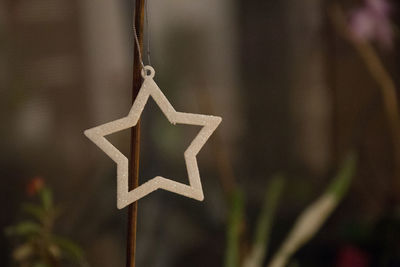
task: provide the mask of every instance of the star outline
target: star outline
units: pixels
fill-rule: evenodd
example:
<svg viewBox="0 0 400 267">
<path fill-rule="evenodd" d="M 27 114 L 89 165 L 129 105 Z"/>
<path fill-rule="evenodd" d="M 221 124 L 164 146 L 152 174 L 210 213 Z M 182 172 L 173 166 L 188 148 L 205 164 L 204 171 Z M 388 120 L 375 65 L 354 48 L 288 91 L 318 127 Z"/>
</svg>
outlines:
<svg viewBox="0 0 400 267">
<path fill-rule="evenodd" d="M 155 71 L 152 67 L 146 65 L 145 69 L 150 70 L 150 74 L 146 74 L 142 73 L 144 80 L 137 96 L 127 116 L 92 128 L 84 131 L 84 134 L 111 158 L 117 165 L 117 208 L 121 209 L 155 191 L 161 189 L 201 201 L 204 200 L 204 196 L 196 157 L 199 152 L 211 135 L 222 121 L 222 117 L 207 115 L 179 112 L 175 110 L 153 79 Z M 185 124 L 189 125 L 202 126 L 202 128 L 192 141 L 184 153 L 184 157 L 189 181 L 189 185 L 185 184 L 160 176 L 156 176 L 132 190 L 129 190 L 128 179 L 129 162 L 128 158 L 124 155 L 104 137 L 104 136 L 133 127 L 137 124 L 146 105 L 151 96 L 171 124 Z"/>
</svg>

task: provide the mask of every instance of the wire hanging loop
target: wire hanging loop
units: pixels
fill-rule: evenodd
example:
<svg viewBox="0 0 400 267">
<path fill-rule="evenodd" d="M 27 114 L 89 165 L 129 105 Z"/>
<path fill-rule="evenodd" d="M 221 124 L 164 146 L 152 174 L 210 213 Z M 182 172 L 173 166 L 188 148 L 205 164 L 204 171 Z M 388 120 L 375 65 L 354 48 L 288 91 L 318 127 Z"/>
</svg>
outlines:
<svg viewBox="0 0 400 267">
<path fill-rule="evenodd" d="M 155 72 L 154 68 L 149 65 L 147 65 L 143 67 L 141 71 L 141 75 L 144 79 L 149 78 L 154 78 L 155 74 Z"/>
</svg>

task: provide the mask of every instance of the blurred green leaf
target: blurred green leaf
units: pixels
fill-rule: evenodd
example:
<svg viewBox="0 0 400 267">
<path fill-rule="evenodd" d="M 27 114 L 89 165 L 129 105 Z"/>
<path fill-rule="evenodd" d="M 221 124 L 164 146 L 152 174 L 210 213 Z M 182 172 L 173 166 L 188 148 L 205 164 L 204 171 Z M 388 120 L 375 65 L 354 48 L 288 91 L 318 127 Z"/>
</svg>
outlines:
<svg viewBox="0 0 400 267">
<path fill-rule="evenodd" d="M 356 169 L 356 158 L 353 153 L 349 153 L 339 169 L 338 173 L 328 188 L 328 190 L 302 212 L 280 248 L 275 254 L 270 262 L 269 267 L 282 267 L 286 266 L 292 255 L 315 235 L 329 216 L 335 209 L 340 201 L 347 192 Z"/>
<path fill-rule="evenodd" d="M 256 232 L 255 237 L 255 243 L 262 244 L 266 247 L 268 240 L 271 227 L 274 218 L 276 207 L 278 206 L 279 200 L 283 190 L 285 182 L 284 178 L 281 174 L 277 174 L 270 182 L 267 189 L 263 206 L 257 224 Z"/>
<path fill-rule="evenodd" d="M 41 230 L 41 229 L 40 225 L 34 222 L 30 221 L 23 221 L 14 226 L 7 227 L 5 231 L 7 235 L 14 235 L 23 236 L 36 235 L 40 234 Z"/>
<path fill-rule="evenodd" d="M 40 262 L 37 262 L 33 264 L 32 267 L 50 267 L 50 266 L 44 263 Z"/>
<path fill-rule="evenodd" d="M 280 174 L 276 174 L 271 180 L 268 184 L 262 209 L 259 216 L 255 233 L 254 241 L 252 249 L 249 255 L 245 260 L 244 267 L 260 267 L 264 260 L 265 256 L 267 252 L 269 239 L 270 235 L 270 231 L 275 217 L 275 212 L 278 205 L 281 194 L 282 194 L 285 183 L 284 177 Z"/>
<path fill-rule="evenodd" d="M 45 210 L 49 210 L 53 208 L 53 201 L 52 192 L 49 188 L 45 187 L 43 187 L 40 191 L 40 193 L 39 193 L 42 203 L 43 206 Z"/>
<path fill-rule="evenodd" d="M 336 195 L 336 196 L 339 200 L 346 194 L 350 184 L 352 180 L 353 175 L 355 171 L 357 158 L 355 153 L 354 152 L 350 152 L 347 156 L 337 174 L 328 188 L 328 192 L 330 192 Z"/>
<path fill-rule="evenodd" d="M 240 253 L 239 252 L 240 236 L 243 222 L 244 206 L 244 197 L 242 192 L 237 190 L 238 191 L 233 192 L 230 200 L 229 215 L 227 230 L 227 237 L 226 246 L 227 244 L 225 255 L 225 267 L 235 267 L 239 266 L 239 257 Z"/>
<path fill-rule="evenodd" d="M 26 213 L 32 216 L 37 219 L 37 220 L 42 221 L 46 214 L 46 212 L 43 207 L 42 207 L 38 205 L 29 203 L 26 203 L 22 205 L 22 210 Z"/>
<path fill-rule="evenodd" d="M 77 244 L 70 240 L 66 238 L 59 237 L 55 237 L 54 236 L 53 241 L 60 249 L 62 254 L 66 256 L 68 258 L 79 262 L 83 260 L 83 252 L 82 250 Z"/>
</svg>

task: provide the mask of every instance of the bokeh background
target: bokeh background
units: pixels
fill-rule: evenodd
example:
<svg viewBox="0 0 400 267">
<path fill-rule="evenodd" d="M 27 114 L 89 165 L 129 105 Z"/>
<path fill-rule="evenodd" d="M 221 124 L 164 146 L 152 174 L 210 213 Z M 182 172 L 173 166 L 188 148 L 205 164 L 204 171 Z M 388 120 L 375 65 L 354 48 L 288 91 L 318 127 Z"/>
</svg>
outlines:
<svg viewBox="0 0 400 267">
<path fill-rule="evenodd" d="M 398 216 L 400 193 L 397 92 L 399 82 L 398 2 L 379 0 L 353 1 L 296 1 L 222 0 L 217 1 L 149 0 L 144 46 L 156 71 L 156 81 L 177 111 L 218 115 L 224 121 L 197 157 L 205 195 L 204 203 L 159 190 L 139 201 L 137 253 L 137 266 L 155 267 L 180 266 L 226 266 L 227 236 L 232 205 L 230 201 L 232 192 L 241 192 L 244 202 L 237 258 L 243 260 L 251 249 L 252 238 L 271 177 L 278 173 L 287 181 L 278 202 L 269 239 L 270 243 L 264 267 L 280 246 L 299 214 L 322 194 L 339 169 L 344 158 L 351 150 L 357 157 L 356 169 L 349 190 L 318 233 L 295 253 L 291 261 L 292 266 L 400 266 L 400 223 Z M 53 230 L 75 241 L 82 249 L 89 265 L 98 267 L 121 266 L 125 265 L 127 210 L 116 209 L 116 165 L 82 134 L 85 129 L 125 116 L 130 108 L 134 43 L 132 25 L 133 2 L 124 0 L 0 0 L 0 177 L 1 201 L 0 230 L 16 223 L 21 217 L 21 203 L 35 200 L 25 192 L 32 179 L 42 179 L 53 192 L 55 203 L 63 208 Z M 198 131 L 198 127 L 170 125 L 153 101 L 145 107 L 142 124 L 140 183 L 158 174 L 187 182 L 183 152 Z M 0 237 L 0 266 L 12 266 L 15 241 L 2 233 Z M 110 140 L 128 156 L 130 148 L 129 130 L 110 136 Z M 344 18 L 342 22 L 337 15 L 338 4 Z M 149 62 L 145 51 L 144 61 Z"/>
</svg>

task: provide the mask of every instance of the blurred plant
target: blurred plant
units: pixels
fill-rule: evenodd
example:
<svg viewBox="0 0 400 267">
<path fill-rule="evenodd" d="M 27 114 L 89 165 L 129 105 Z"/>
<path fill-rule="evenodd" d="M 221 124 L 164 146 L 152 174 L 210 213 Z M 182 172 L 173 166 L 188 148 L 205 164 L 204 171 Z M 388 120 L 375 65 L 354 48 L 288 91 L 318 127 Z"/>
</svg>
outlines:
<svg viewBox="0 0 400 267">
<path fill-rule="evenodd" d="M 347 16 L 340 5 L 334 2 L 330 7 L 329 14 L 333 25 L 337 32 L 354 47 L 356 51 L 363 61 L 367 69 L 380 88 L 384 109 L 391 135 L 393 146 L 394 162 L 395 170 L 393 184 L 392 188 L 393 192 L 391 197 L 400 202 L 400 123 L 398 100 L 396 86 L 394 80 L 386 68 L 374 46 L 369 41 L 375 41 L 385 48 L 391 48 L 394 41 L 394 31 L 390 21 L 391 5 L 385 0 L 365 0 L 365 6 L 361 7 Z"/>
<path fill-rule="evenodd" d="M 276 174 L 268 183 L 264 202 L 258 219 L 252 248 L 248 254 L 244 255 L 243 242 L 245 234 L 245 198 L 242 192 L 238 189 L 236 189 L 230 193 L 231 195 L 229 203 L 229 216 L 227 224 L 227 233 L 225 257 L 225 267 L 237 267 L 241 265 L 242 259 L 244 257 L 243 266 L 246 267 L 257 267 L 261 265 L 267 252 L 270 232 L 276 209 L 282 192 L 284 188 L 285 180 L 282 174 Z"/>
<path fill-rule="evenodd" d="M 80 266 L 87 266 L 81 248 L 67 238 L 61 237 L 53 233 L 55 221 L 59 213 L 59 209 L 53 204 L 52 190 L 45 185 L 43 178 L 39 177 L 35 177 L 28 184 L 26 190 L 27 195 L 31 197 L 36 197 L 31 202 L 22 204 L 22 211 L 28 218 L 17 223 L 5 229 L 6 235 L 15 240 L 17 245 L 13 251 L 12 256 L 15 266 L 26 267 L 55 267 L 62 266 L 63 262 L 73 263 Z M 39 203 L 32 203 L 39 201 Z"/>
<path fill-rule="evenodd" d="M 277 174 L 276 176 L 272 178 L 268 185 L 263 206 L 258 219 L 254 238 L 253 245 L 249 254 L 244 261 L 243 267 L 257 267 L 262 266 L 262 264 L 268 251 L 268 245 L 269 241 L 270 233 L 275 215 L 276 209 L 279 203 L 280 198 L 284 188 L 285 183 L 285 179 L 281 174 Z"/>
<path fill-rule="evenodd" d="M 243 264 L 241 264 L 240 254 L 239 250 L 242 231 L 241 230 L 244 215 L 244 199 L 242 194 L 234 194 L 231 203 L 230 215 L 228 223 L 227 242 L 227 246 L 225 262 L 225 267 L 234 267 L 238 266 L 249 267 L 262 267 L 267 252 L 271 229 L 277 207 L 284 188 L 285 181 L 282 175 L 276 175 L 268 185 L 266 196 L 257 224 L 254 240 L 250 252 L 244 258 Z M 350 153 L 339 170 L 337 175 L 333 180 L 324 194 L 312 204 L 300 215 L 291 231 L 279 250 L 274 255 L 268 267 L 281 267 L 286 266 L 294 253 L 311 239 L 319 230 L 329 216 L 335 209 L 347 192 L 355 172 L 356 164 L 356 158 L 354 154 Z M 298 266 L 295 261 L 292 266 Z"/>
<path fill-rule="evenodd" d="M 279 250 L 275 254 L 268 266 L 271 267 L 285 267 L 293 254 L 301 247 L 305 244 L 317 233 L 331 213 L 333 212 L 344 196 L 347 192 L 355 172 L 356 160 L 354 155 L 350 154 L 341 167 L 338 173 L 325 193 L 318 199 L 302 212 L 288 236 Z"/>
<path fill-rule="evenodd" d="M 227 226 L 226 243 L 227 245 L 225 255 L 225 267 L 238 267 L 240 260 L 240 248 L 241 238 L 244 226 L 244 197 L 241 191 L 238 190 L 233 192 L 230 201 L 230 212 Z"/>
</svg>

